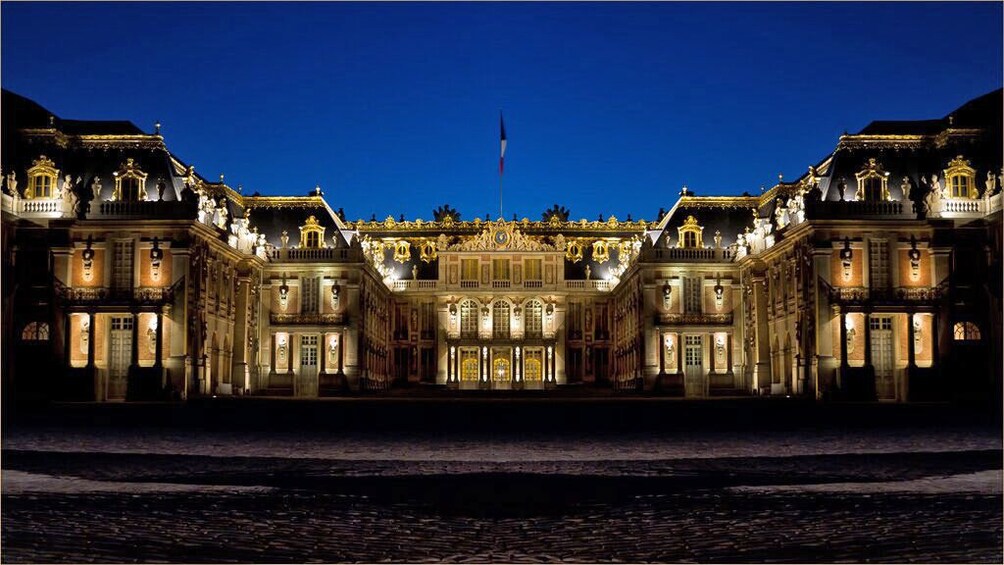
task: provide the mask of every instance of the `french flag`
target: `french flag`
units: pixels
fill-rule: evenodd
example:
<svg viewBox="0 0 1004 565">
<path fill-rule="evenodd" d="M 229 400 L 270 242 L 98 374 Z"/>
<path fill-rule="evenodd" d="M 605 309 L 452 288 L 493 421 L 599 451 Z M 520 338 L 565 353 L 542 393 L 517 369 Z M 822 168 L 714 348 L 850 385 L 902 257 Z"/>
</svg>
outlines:
<svg viewBox="0 0 1004 565">
<path fill-rule="evenodd" d="M 502 119 L 502 114 L 500 111 L 500 133 L 501 131 L 500 142 L 501 148 L 499 166 L 499 171 L 500 177 L 503 173 L 504 167 L 504 156 L 506 148 L 506 136 L 503 118 Z"/>
</svg>

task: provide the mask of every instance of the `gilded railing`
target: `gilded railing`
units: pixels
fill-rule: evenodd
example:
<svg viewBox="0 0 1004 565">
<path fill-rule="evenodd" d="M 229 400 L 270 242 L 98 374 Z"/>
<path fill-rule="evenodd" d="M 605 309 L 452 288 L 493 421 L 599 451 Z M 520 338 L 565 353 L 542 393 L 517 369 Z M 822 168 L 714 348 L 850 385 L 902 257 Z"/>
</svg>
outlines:
<svg viewBox="0 0 1004 565">
<path fill-rule="evenodd" d="M 339 324 L 343 322 L 344 316 L 339 313 L 282 313 L 270 312 L 270 321 L 272 324 L 293 325 L 322 325 Z"/>
<path fill-rule="evenodd" d="M 712 325 L 731 324 L 733 320 L 732 312 L 726 313 L 671 313 L 659 315 L 659 321 L 664 324 L 691 325 Z"/>
</svg>

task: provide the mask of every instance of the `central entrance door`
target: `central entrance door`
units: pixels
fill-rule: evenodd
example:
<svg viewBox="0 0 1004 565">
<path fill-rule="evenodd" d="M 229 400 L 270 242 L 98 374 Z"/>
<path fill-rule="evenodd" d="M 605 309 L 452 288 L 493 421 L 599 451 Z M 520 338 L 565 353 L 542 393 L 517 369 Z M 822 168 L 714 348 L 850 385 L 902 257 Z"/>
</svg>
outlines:
<svg viewBox="0 0 1004 565">
<path fill-rule="evenodd" d="M 318 384 L 317 386 L 318 370 L 318 336 L 314 335 L 303 335 L 301 339 L 300 371 L 297 383 L 296 396 L 307 396 L 312 397 L 317 396 Z"/>
<path fill-rule="evenodd" d="M 870 323 L 872 361 L 875 373 L 876 393 L 878 399 L 894 400 L 896 397 L 893 370 L 893 353 L 892 318 L 888 316 L 879 317 L 871 316 Z"/>
<path fill-rule="evenodd" d="M 696 396 L 704 396 L 704 381 L 702 336 L 691 336 L 685 336 L 685 393 L 687 397 Z"/>
<path fill-rule="evenodd" d="M 524 387 L 528 389 L 539 389 L 543 387 L 543 348 L 528 348 L 524 350 L 524 360 L 523 375 Z"/>
<path fill-rule="evenodd" d="M 478 348 L 460 348 L 460 374 L 461 388 L 476 388 L 480 378 L 480 369 Z"/>
<path fill-rule="evenodd" d="M 116 399 L 122 399 L 126 398 L 128 370 L 131 359 L 133 323 L 133 317 L 112 317 L 111 322 L 111 332 L 110 339 L 108 385 L 107 398 L 111 400 Z"/>
<path fill-rule="evenodd" d="M 490 377 L 493 389 L 508 390 L 512 388 L 512 382 L 511 359 L 512 352 L 511 348 L 506 347 L 504 348 L 492 348 L 492 353 L 491 372 Z"/>
</svg>

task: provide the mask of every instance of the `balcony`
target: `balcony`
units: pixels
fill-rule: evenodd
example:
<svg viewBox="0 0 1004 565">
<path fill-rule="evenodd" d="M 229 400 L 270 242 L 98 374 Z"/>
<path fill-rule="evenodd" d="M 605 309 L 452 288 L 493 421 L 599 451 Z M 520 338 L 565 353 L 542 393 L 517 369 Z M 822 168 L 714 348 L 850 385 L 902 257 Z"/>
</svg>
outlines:
<svg viewBox="0 0 1004 565">
<path fill-rule="evenodd" d="M 347 261 L 350 257 L 350 249 L 343 247 L 339 248 L 331 247 L 325 248 L 278 248 L 272 249 L 269 255 L 270 260 L 274 262 L 308 262 L 331 261 Z"/>
<path fill-rule="evenodd" d="M 142 287 L 131 289 L 112 289 L 105 287 L 68 287 L 57 281 L 56 286 L 56 295 L 65 306 L 101 306 L 114 305 L 156 306 L 172 303 L 174 299 L 175 287 Z"/>
<path fill-rule="evenodd" d="M 609 292 L 612 288 L 611 282 L 606 280 L 565 280 L 565 290 L 583 290 L 592 291 Z"/>
<path fill-rule="evenodd" d="M 810 219 L 836 219 L 848 217 L 873 216 L 910 217 L 912 211 L 909 206 L 904 213 L 904 206 L 902 201 L 862 201 L 848 200 L 826 201 L 810 201 L 806 202 L 806 216 Z"/>
<path fill-rule="evenodd" d="M 672 247 L 670 248 L 656 248 L 652 249 L 650 257 L 655 260 L 660 261 L 691 261 L 714 262 L 731 262 L 733 259 L 733 250 L 726 248 L 680 248 Z"/>
<path fill-rule="evenodd" d="M 430 290 L 435 291 L 438 287 L 438 280 L 398 280 L 393 282 L 392 287 L 393 292 L 400 292 L 422 290 Z"/>
<path fill-rule="evenodd" d="M 270 312 L 270 322 L 274 325 L 327 325 L 342 324 L 344 321 L 344 315 L 340 313 L 282 313 Z"/>
<path fill-rule="evenodd" d="M 97 203 L 92 203 L 89 218 L 124 218 L 147 217 L 153 219 L 196 219 L 196 209 L 189 203 L 182 201 L 104 201 Z"/>
<path fill-rule="evenodd" d="M 934 304 L 943 298 L 946 294 L 946 288 L 944 284 L 933 288 L 917 287 L 908 287 L 873 289 L 862 287 L 832 287 L 826 285 L 830 303 L 848 306 L 878 305 L 885 304 Z"/>
<path fill-rule="evenodd" d="M 734 317 L 730 311 L 729 313 L 673 313 L 659 314 L 657 317 L 659 324 L 668 325 L 731 325 Z"/>
</svg>

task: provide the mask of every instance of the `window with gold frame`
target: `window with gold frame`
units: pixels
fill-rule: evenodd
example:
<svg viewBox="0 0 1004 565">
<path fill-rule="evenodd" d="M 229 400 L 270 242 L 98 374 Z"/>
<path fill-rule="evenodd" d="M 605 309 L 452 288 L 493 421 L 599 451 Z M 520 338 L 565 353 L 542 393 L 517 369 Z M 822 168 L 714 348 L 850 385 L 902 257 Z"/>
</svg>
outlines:
<svg viewBox="0 0 1004 565">
<path fill-rule="evenodd" d="M 965 160 L 962 155 L 959 155 L 948 163 L 948 168 L 944 170 L 944 176 L 946 184 L 945 191 L 948 198 L 963 198 L 974 199 L 978 197 L 978 191 L 976 187 L 975 176 L 975 169 L 971 167 L 969 161 Z"/>
<path fill-rule="evenodd" d="M 300 226 L 301 237 L 300 246 L 306 248 L 317 248 L 324 247 L 324 236 L 325 228 L 319 224 L 318 220 L 314 215 L 310 215 L 303 226 Z"/>
<path fill-rule="evenodd" d="M 477 382 L 479 379 L 479 363 L 478 350 L 475 348 L 464 348 L 460 350 L 460 376 L 462 381 L 467 382 Z"/>
<path fill-rule="evenodd" d="M 54 188 L 56 184 L 59 172 L 55 167 L 53 161 L 49 159 L 44 155 L 41 155 L 39 159 L 33 161 L 33 166 L 27 170 L 28 182 L 28 189 L 26 192 L 26 198 L 54 198 Z"/>
<path fill-rule="evenodd" d="M 140 169 L 133 158 L 127 158 L 125 163 L 121 165 L 120 169 L 113 174 L 115 181 L 115 185 L 113 195 L 113 200 L 120 201 L 134 201 L 146 199 L 145 184 L 148 175 Z"/>
<path fill-rule="evenodd" d="M 679 247 L 690 248 L 698 248 L 703 247 L 702 235 L 703 231 L 703 227 L 699 225 L 697 220 L 693 215 L 689 215 L 678 229 L 679 243 Z"/>
</svg>

